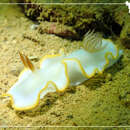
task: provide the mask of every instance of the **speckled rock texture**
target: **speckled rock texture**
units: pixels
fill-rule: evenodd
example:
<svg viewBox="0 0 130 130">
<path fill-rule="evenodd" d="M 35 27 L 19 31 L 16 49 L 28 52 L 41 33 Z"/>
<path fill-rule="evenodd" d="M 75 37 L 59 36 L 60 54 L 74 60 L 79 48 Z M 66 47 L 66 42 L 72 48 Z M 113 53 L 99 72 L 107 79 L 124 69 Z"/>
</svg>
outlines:
<svg viewBox="0 0 130 130">
<path fill-rule="evenodd" d="M 125 4 L 125 0 L 116 0 L 112 1 L 112 0 L 107 1 L 103 0 L 99 1 L 100 0 L 92 0 L 94 1 L 87 0 L 81 1 L 81 2 L 77 0 L 74 1 L 70 0 L 54 0 L 50 1 L 42 0 L 21 0 L 22 2 L 29 3 L 59 3 L 57 2 L 66 3 L 84 3 L 93 2 L 91 3 L 97 2 L 102 3 L 100 2 L 107 3 L 123 3 L 121 4 L 117 4 L 91 5 L 92 4 L 86 5 L 66 5 L 64 4 L 60 5 L 50 4 L 52 5 L 46 4 L 28 4 L 23 6 L 25 14 L 30 18 L 39 22 L 45 21 L 52 22 L 56 22 L 70 26 L 75 30 L 82 40 L 83 35 L 90 29 L 93 29 L 99 32 L 103 32 L 105 38 L 110 36 L 114 37 L 115 35 L 120 37 L 122 40 L 125 46 L 129 48 L 128 42 L 129 44 L 130 40 L 130 33 L 129 28 L 130 18 L 130 14 L 128 14 L 128 8 Z M 77 39 L 77 37 L 74 38 Z"/>
</svg>

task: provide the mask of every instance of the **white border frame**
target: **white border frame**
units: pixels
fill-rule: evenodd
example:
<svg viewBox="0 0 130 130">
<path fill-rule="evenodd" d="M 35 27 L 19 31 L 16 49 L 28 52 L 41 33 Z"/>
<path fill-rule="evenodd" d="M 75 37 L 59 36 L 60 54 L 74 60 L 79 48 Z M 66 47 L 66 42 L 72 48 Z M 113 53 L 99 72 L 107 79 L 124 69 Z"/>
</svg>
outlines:
<svg viewBox="0 0 130 130">
<path fill-rule="evenodd" d="M 4 125 L 6 126 L 0 126 L 0 128 L 130 128 L 130 126 L 8 126 Z M 129 5 L 130 7 L 130 4 L 127 0 L 125 3 L 4 3 L 0 3 L 0 5 L 16 5 L 16 4 L 20 5 L 31 4 L 46 5 L 64 5 L 62 4 L 67 5 L 124 5 L 128 6 L 126 3 L 127 1 Z M 130 10 L 129 11 L 130 13 Z"/>
</svg>

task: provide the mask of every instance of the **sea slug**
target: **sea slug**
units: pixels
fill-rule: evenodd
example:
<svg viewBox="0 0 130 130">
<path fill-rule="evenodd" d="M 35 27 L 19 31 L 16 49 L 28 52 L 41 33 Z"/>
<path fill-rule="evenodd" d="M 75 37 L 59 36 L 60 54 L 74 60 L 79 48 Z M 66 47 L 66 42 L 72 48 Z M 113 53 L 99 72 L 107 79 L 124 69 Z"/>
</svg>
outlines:
<svg viewBox="0 0 130 130">
<path fill-rule="evenodd" d="M 42 58 L 40 62 L 40 68 L 38 69 L 34 67 L 34 66 L 29 59 L 29 58 L 21 53 L 20 54 L 21 59 L 25 67 L 25 68 L 21 73 L 18 79 L 18 80 L 9 90 L 4 96 L 9 96 L 11 100 L 12 107 L 16 110 L 22 111 L 23 110 L 28 110 L 34 108 L 39 105 L 39 100 L 44 97 L 47 93 L 59 91 L 60 92 L 64 91 L 67 87 L 74 86 L 82 83 L 86 80 L 93 76 L 96 73 L 101 73 L 107 68 L 114 64 L 120 57 L 122 54 L 122 50 L 120 50 L 116 47 L 112 41 L 107 39 L 103 39 L 96 34 L 92 32 L 89 31 L 85 36 L 85 37 L 82 43 L 83 47 L 67 55 L 48 55 Z"/>
</svg>

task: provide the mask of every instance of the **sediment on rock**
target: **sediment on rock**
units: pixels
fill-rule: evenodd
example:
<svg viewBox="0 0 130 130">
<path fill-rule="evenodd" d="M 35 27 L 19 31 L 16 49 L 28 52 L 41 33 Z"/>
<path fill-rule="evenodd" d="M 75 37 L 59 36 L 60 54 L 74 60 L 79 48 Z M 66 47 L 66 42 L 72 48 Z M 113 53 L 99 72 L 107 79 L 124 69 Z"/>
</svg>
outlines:
<svg viewBox="0 0 130 130">
<path fill-rule="evenodd" d="M 78 40 L 77 36 L 79 35 L 81 39 L 82 39 L 85 33 L 89 30 L 93 30 L 93 29 L 97 32 L 101 32 L 104 34 L 104 38 L 107 38 L 111 36 L 117 36 L 124 40 L 125 42 L 126 40 L 125 45 L 129 42 L 129 33 L 127 25 L 128 21 L 127 19 L 130 17 L 128 13 L 128 8 L 127 6 L 118 4 L 118 5 L 90 5 L 69 5 L 63 4 L 59 5 L 53 4 L 35 4 L 38 3 L 44 3 L 48 2 L 48 3 L 51 1 L 41 0 L 21 0 L 21 2 L 28 3 L 32 3 L 23 5 L 23 8 L 25 15 L 31 19 L 40 23 L 44 21 L 53 22 L 49 24 L 51 25 L 54 21 L 55 22 L 59 24 L 58 26 L 65 25 L 72 27 L 74 31 L 63 31 L 61 34 L 61 30 L 59 35 L 56 30 L 50 31 L 50 27 L 49 25 L 49 30 L 42 29 L 44 30 L 44 32 L 50 33 L 54 33 L 57 35 L 62 36 L 66 38 L 67 37 Z M 64 3 L 81 2 L 76 0 L 75 1 L 69 0 L 61 0 L 55 1 L 56 0 L 50 2 L 55 3 L 58 2 Z M 111 2 L 118 2 L 122 3 L 126 1 L 122 0 L 119 1 L 115 0 L 113 0 L 115 1 L 108 1 Z M 103 0 L 99 1 L 93 0 L 92 2 L 107 2 Z M 84 0 L 85 3 L 90 2 L 89 0 Z M 75 33 L 72 32 L 76 31 L 75 32 Z"/>
</svg>

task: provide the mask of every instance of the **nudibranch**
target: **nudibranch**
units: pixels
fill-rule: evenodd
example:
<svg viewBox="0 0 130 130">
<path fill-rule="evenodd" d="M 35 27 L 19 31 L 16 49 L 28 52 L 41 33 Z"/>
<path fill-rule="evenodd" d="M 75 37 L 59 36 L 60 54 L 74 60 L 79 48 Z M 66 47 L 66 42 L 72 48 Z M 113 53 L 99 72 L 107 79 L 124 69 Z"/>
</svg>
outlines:
<svg viewBox="0 0 130 130">
<path fill-rule="evenodd" d="M 40 68 L 38 69 L 34 67 L 34 66 L 31 62 L 28 57 L 20 53 L 20 57 L 25 67 L 25 68 L 21 73 L 18 79 L 18 80 L 9 90 L 4 96 L 9 96 L 11 100 L 12 107 L 16 110 L 20 111 L 25 110 L 29 110 L 35 108 L 39 103 L 40 99 L 45 97 L 44 96 L 48 93 L 55 92 L 59 91 L 60 92 L 64 91 L 68 86 L 74 86 L 78 85 L 82 83 L 86 80 L 90 78 L 96 73 L 101 73 L 107 68 L 114 64 L 120 57 L 122 54 L 122 50 L 120 50 L 116 47 L 112 41 L 107 39 L 103 39 L 97 35 L 93 33 L 93 31 L 87 33 L 82 43 L 83 47 L 67 55 L 60 54 L 58 55 L 48 55 L 43 57 L 40 61 Z"/>
</svg>

